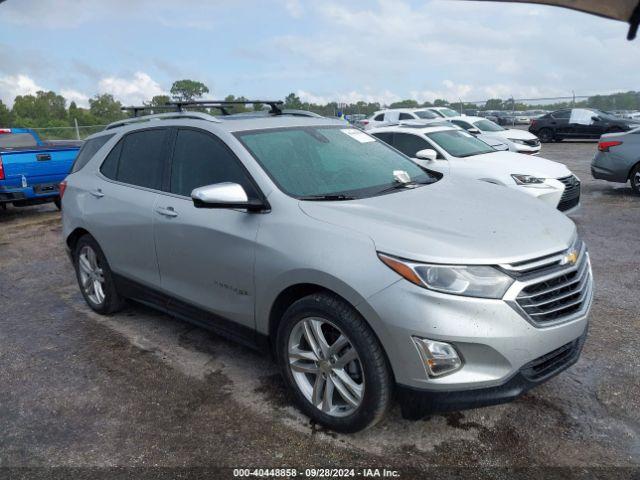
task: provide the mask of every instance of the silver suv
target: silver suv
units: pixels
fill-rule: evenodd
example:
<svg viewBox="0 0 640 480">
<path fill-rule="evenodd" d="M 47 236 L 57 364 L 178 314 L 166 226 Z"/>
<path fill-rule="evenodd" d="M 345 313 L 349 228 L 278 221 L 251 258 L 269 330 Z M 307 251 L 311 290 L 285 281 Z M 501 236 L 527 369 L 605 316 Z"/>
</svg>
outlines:
<svg viewBox="0 0 640 480">
<path fill-rule="evenodd" d="M 86 303 L 99 314 L 112 314 L 122 307 L 124 299 L 136 300 L 273 354 L 298 406 L 315 421 L 340 432 L 358 431 L 380 421 L 396 396 L 406 417 L 509 401 L 576 362 L 585 339 L 593 290 L 589 256 L 570 219 L 541 202 L 521 193 L 479 181 L 458 180 L 423 169 L 395 149 L 361 131 L 332 120 L 284 115 L 276 110 L 270 116 L 216 117 L 194 112 L 160 114 L 117 123 L 88 139 L 63 187 L 63 232 Z"/>
</svg>

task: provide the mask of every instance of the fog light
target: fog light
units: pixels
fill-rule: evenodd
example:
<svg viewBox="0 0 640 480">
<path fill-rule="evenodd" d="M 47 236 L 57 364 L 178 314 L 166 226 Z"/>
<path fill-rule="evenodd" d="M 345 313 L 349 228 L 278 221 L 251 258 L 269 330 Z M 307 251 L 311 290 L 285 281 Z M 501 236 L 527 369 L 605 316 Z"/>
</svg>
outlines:
<svg viewBox="0 0 640 480">
<path fill-rule="evenodd" d="M 412 337 L 421 357 L 429 376 L 433 377 L 437 377 L 452 373 L 461 368 L 463 363 L 455 348 L 450 344 L 417 337 Z"/>
</svg>

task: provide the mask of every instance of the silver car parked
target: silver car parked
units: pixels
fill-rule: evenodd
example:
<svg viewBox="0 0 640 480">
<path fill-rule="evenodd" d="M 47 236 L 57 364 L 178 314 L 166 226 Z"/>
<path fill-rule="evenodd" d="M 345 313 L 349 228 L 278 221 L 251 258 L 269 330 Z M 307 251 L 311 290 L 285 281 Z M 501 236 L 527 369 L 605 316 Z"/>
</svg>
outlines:
<svg viewBox="0 0 640 480">
<path fill-rule="evenodd" d="M 63 188 L 63 233 L 85 301 L 94 311 L 108 315 L 121 309 L 124 299 L 136 300 L 273 354 L 298 405 L 310 418 L 336 431 L 356 431 L 377 423 L 389 408 L 395 392 L 406 417 L 508 401 L 563 370 L 578 360 L 586 334 L 593 289 L 589 256 L 570 219 L 534 198 L 483 182 L 458 180 L 423 169 L 395 149 L 359 130 L 331 120 L 278 114 L 254 118 L 216 118 L 205 114 L 184 112 L 143 117 L 120 122 L 89 138 Z"/>
<path fill-rule="evenodd" d="M 624 183 L 629 182 L 633 190 L 636 194 L 640 194 L 640 128 L 627 132 L 606 134 L 601 136 L 598 146 L 598 150 L 592 161 L 591 168 L 592 176 L 597 179 L 607 180 L 611 182 Z"/>
</svg>

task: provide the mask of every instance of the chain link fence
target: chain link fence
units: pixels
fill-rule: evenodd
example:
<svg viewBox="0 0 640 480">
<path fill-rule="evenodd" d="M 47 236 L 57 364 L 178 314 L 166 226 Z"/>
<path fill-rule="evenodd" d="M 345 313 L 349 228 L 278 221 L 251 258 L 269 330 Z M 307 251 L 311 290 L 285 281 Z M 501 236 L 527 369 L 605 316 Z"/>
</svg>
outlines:
<svg viewBox="0 0 640 480">
<path fill-rule="evenodd" d="M 92 134 L 103 130 L 106 125 L 87 125 L 89 126 L 67 127 L 56 127 L 32 128 L 40 137 L 43 141 L 60 140 L 82 140 Z"/>
</svg>

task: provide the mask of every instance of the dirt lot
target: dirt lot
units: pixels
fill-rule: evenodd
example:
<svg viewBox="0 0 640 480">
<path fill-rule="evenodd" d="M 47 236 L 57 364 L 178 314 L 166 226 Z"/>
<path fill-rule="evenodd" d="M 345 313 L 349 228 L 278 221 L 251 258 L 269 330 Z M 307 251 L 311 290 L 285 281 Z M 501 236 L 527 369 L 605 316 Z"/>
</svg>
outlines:
<svg viewBox="0 0 640 480">
<path fill-rule="evenodd" d="M 346 436 L 320 430 L 291 407 L 273 364 L 257 354 L 187 324 L 136 305 L 113 317 L 101 317 L 88 310 L 78 291 L 72 268 L 62 249 L 60 215 L 52 205 L 0 212 L 0 467 L 35 466 L 251 466 L 396 467 L 403 473 L 435 466 L 640 466 L 640 292 L 640 197 L 633 197 L 630 188 L 592 180 L 588 167 L 596 145 L 591 141 L 545 145 L 542 156 L 567 164 L 583 181 L 582 210 L 572 216 L 591 251 L 597 289 L 589 336 L 582 358 L 576 366 L 511 404 L 433 417 L 417 422 L 402 421 L 396 408 L 383 424 L 363 433 Z"/>
</svg>

